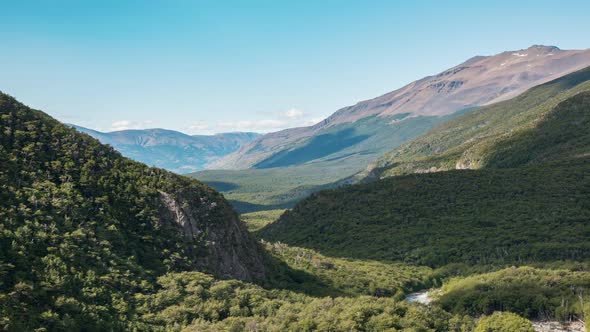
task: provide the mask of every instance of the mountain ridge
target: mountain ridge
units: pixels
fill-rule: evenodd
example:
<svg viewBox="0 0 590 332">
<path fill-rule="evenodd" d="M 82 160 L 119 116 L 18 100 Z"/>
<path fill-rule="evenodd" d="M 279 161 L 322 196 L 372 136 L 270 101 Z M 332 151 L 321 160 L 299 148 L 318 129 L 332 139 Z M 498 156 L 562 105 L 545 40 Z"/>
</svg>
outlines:
<svg viewBox="0 0 590 332">
<path fill-rule="evenodd" d="M 439 113 L 451 112 L 445 115 L 412 114 L 393 102 L 388 106 L 398 114 L 384 116 L 374 114 L 354 122 L 336 121 L 336 117 L 345 119 L 347 113 L 385 112 L 389 110 L 385 106 L 374 108 L 369 105 L 385 105 L 393 100 L 402 101 L 397 94 L 413 91 L 421 97 L 414 100 L 414 106 L 428 102 L 430 106 L 451 100 L 451 104 L 460 107 L 472 104 L 464 101 L 477 96 L 482 104 L 508 97 L 538 83 L 549 82 L 553 77 L 573 73 L 579 66 L 590 67 L 590 50 L 561 50 L 552 46 L 535 45 L 525 49 L 504 52 L 490 56 L 476 56 L 457 66 L 414 82 L 388 94 L 344 108 L 314 126 L 282 131 L 265 135 L 246 146 L 214 163 L 213 168 L 220 166 L 222 170 L 213 169 L 189 174 L 191 176 L 204 181 L 224 193 L 240 211 L 256 211 L 268 208 L 288 208 L 312 192 L 357 181 L 360 174 L 390 152 L 426 134 L 434 128 L 487 105 L 463 108 L 452 112 L 450 108 L 441 109 Z M 473 77 L 459 87 L 450 83 L 468 74 Z M 480 93 L 474 93 L 470 86 L 479 86 Z M 239 167 L 225 167 L 233 163 Z M 493 82 L 491 86 L 481 82 Z M 413 90 L 418 84 L 422 88 Z M 219 165 L 227 161 L 227 165 Z"/>
<path fill-rule="evenodd" d="M 490 162 L 489 155 L 493 153 L 492 147 L 496 147 L 501 142 L 506 142 L 519 134 L 530 130 L 541 121 L 552 114 L 564 101 L 590 89 L 590 67 L 530 89 L 523 94 L 510 100 L 487 106 L 441 125 L 425 135 L 386 154 L 369 165 L 366 169 L 355 176 L 358 179 L 367 180 L 390 176 L 414 173 L 419 173 L 457 169 L 478 169 Z M 567 133 L 566 127 L 562 130 Z"/>
<path fill-rule="evenodd" d="M 188 173 L 207 168 L 214 161 L 238 149 L 261 135 L 257 133 L 243 132 L 235 132 L 210 135 L 190 135 L 172 130 L 159 128 L 145 129 L 133 129 L 107 132 L 103 132 L 75 125 L 68 125 L 99 140 L 104 144 L 109 144 L 124 155 L 138 161 L 179 173 Z"/>
</svg>

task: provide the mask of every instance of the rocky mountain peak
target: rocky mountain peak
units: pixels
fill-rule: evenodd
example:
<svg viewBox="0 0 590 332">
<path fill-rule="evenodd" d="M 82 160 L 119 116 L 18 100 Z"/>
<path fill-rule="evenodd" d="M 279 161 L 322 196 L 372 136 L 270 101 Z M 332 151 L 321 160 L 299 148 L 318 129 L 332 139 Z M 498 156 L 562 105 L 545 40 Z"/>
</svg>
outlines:
<svg viewBox="0 0 590 332">
<path fill-rule="evenodd" d="M 562 50 L 559 47 L 555 46 L 537 45 L 531 45 L 527 50 L 537 51 L 552 52 L 558 52 Z"/>
</svg>

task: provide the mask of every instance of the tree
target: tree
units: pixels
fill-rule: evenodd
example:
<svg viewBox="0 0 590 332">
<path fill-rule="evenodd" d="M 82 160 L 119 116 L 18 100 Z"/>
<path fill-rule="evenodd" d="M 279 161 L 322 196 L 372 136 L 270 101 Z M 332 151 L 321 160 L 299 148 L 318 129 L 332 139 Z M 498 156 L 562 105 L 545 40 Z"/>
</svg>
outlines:
<svg viewBox="0 0 590 332">
<path fill-rule="evenodd" d="M 495 312 L 490 316 L 483 316 L 479 321 L 474 331 L 475 332 L 535 332 L 530 321 L 515 314 L 507 312 Z"/>
</svg>

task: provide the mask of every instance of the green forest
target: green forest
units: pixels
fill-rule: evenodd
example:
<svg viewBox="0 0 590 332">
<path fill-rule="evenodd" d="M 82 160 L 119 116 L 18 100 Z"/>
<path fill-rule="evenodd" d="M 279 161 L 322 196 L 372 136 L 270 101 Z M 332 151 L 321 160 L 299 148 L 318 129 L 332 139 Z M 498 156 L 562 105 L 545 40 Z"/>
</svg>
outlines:
<svg viewBox="0 0 590 332">
<path fill-rule="evenodd" d="M 454 314 L 476 317 L 489 314 L 488 324 L 494 325 L 496 319 L 511 317 L 493 313 L 507 311 L 532 319 L 576 320 L 588 315 L 590 288 L 589 261 L 590 245 L 590 207 L 588 197 L 590 190 L 590 136 L 588 130 L 590 123 L 590 71 L 586 69 L 532 89 L 514 99 L 472 111 L 438 127 L 422 137 L 394 151 L 360 176 L 364 183 L 318 192 L 303 200 L 275 221 L 256 231 L 256 236 L 267 241 L 279 241 L 289 246 L 311 248 L 319 254 L 340 259 L 391 262 L 430 267 L 422 287 L 437 288 L 440 282 L 444 286 L 432 294 L 435 304 Z"/>
<path fill-rule="evenodd" d="M 3 330 L 24 331 L 37 329 L 58 330 L 125 330 L 136 315 L 136 296 L 143 291 L 153 291 L 158 277 L 167 273 L 195 270 L 212 273 L 220 272 L 219 263 L 208 258 L 212 255 L 206 232 L 216 232 L 229 226 L 231 220 L 236 218 L 235 213 L 221 195 L 199 182 L 138 163 L 122 157 L 119 153 L 91 138 L 57 122 L 41 112 L 32 110 L 3 93 L 0 97 L 0 187 L 0 276 L 0 321 Z M 207 212 L 207 216 L 198 220 L 204 233 L 189 237 L 184 236 L 179 228 L 163 218 L 161 195 L 163 191 L 187 205 L 189 201 L 193 210 Z M 247 238 L 243 242 L 256 246 L 255 242 Z"/>
<path fill-rule="evenodd" d="M 292 245 L 316 249 L 323 254 L 339 257 L 382 260 L 396 260 L 439 268 L 450 263 L 462 263 L 470 265 L 515 264 L 561 260 L 583 261 L 590 258 L 590 244 L 587 240 L 590 234 L 587 222 L 590 217 L 590 202 L 587 198 L 590 185 L 590 163 L 584 159 L 565 167 L 556 165 L 533 166 L 514 169 L 495 169 L 472 171 L 456 171 L 400 176 L 372 183 L 321 192 L 313 195 L 282 215 L 280 219 L 259 231 L 257 236 L 268 241 L 279 241 Z"/>
</svg>

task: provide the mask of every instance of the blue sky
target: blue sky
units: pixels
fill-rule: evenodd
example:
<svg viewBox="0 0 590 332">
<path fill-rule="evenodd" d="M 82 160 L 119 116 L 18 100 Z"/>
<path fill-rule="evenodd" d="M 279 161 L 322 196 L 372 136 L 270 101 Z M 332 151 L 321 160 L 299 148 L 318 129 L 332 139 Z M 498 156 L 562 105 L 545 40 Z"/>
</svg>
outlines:
<svg viewBox="0 0 590 332">
<path fill-rule="evenodd" d="M 100 130 L 161 127 L 197 134 L 230 131 L 269 131 L 312 123 L 343 107 L 393 90 L 421 77 L 439 72 L 476 55 L 487 55 L 525 48 L 533 44 L 555 45 L 565 49 L 590 49 L 590 1 L 502 1 L 348 1 L 344 0 L 158 1 L 31 1 L 3 1 L 0 13 L 0 90 L 14 96 L 29 106 L 43 110 L 60 120 Z"/>
</svg>

